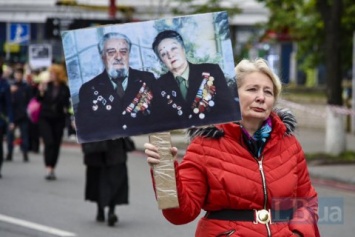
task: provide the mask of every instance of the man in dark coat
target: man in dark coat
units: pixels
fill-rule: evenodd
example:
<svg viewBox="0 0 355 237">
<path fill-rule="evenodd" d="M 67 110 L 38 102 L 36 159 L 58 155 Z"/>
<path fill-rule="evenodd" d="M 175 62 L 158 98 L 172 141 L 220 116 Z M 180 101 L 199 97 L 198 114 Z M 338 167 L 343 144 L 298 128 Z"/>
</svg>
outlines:
<svg viewBox="0 0 355 237">
<path fill-rule="evenodd" d="M 10 130 L 14 129 L 13 117 L 13 113 L 11 103 L 11 96 L 10 87 L 8 81 L 4 78 L 2 76 L 2 66 L 0 63 L 0 140 L 3 141 L 5 136 L 8 129 Z M 1 171 L 4 158 L 3 142 L 1 142 L 0 147 L 0 178 L 2 178 L 2 176 Z"/>
<path fill-rule="evenodd" d="M 6 158 L 7 161 L 11 161 L 13 158 L 13 154 L 15 135 L 15 129 L 19 128 L 20 132 L 21 144 L 21 150 L 23 154 L 23 161 L 28 162 L 29 138 L 29 124 L 30 122 L 27 113 L 27 107 L 29 102 L 32 97 L 31 89 L 27 83 L 23 81 L 24 70 L 21 66 L 20 68 L 15 68 L 14 73 L 14 81 L 10 86 L 12 97 L 12 107 L 14 119 L 15 128 L 8 131 L 7 138 L 7 144 L 8 152 Z"/>
<path fill-rule="evenodd" d="M 118 33 L 106 33 L 98 44 L 99 52 L 105 65 L 105 70 L 100 74 L 91 80 L 83 84 L 79 91 L 79 102 L 77 110 L 75 112 L 75 120 L 77 128 L 77 133 L 79 142 L 87 142 L 111 139 L 117 137 L 121 137 L 146 133 L 154 128 L 154 119 L 153 117 L 155 108 L 153 102 L 155 77 L 152 73 L 133 69 L 129 67 L 129 57 L 131 46 L 131 41 L 125 35 Z"/>
<path fill-rule="evenodd" d="M 169 30 L 158 33 L 152 45 L 154 52 L 170 71 L 163 75 L 158 80 L 158 84 L 161 91 L 159 95 L 163 104 L 164 112 L 162 119 L 164 119 L 163 126 L 169 129 L 175 129 L 217 123 L 221 123 L 240 119 L 240 114 L 238 104 L 233 98 L 224 74 L 219 65 L 210 63 L 194 64 L 187 61 L 184 43 L 181 36 L 178 32 Z"/>
</svg>

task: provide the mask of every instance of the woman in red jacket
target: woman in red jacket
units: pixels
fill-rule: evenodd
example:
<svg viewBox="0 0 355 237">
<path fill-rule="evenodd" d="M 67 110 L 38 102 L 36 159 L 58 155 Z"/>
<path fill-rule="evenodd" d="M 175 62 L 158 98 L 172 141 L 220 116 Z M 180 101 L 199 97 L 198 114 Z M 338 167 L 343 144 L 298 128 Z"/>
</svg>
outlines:
<svg viewBox="0 0 355 237">
<path fill-rule="evenodd" d="M 296 123 L 294 116 L 288 111 L 274 108 L 282 88 L 280 80 L 272 71 L 264 59 L 258 59 L 253 61 L 243 60 L 235 67 L 237 78 L 238 90 L 242 115 L 241 121 L 202 128 L 189 129 L 192 140 L 181 163 L 176 163 L 176 180 L 179 204 L 179 208 L 163 209 L 163 216 L 173 224 L 184 224 L 193 221 L 203 209 L 207 213 L 199 222 L 194 236 L 201 237 L 222 237 L 226 236 L 263 237 L 320 236 L 317 225 L 318 215 L 318 203 L 317 194 L 311 183 L 303 150 L 293 133 Z M 159 155 L 156 147 L 149 143 L 145 143 L 147 161 L 152 167 L 159 162 Z M 170 150 L 175 157 L 178 152 L 175 147 Z"/>
</svg>

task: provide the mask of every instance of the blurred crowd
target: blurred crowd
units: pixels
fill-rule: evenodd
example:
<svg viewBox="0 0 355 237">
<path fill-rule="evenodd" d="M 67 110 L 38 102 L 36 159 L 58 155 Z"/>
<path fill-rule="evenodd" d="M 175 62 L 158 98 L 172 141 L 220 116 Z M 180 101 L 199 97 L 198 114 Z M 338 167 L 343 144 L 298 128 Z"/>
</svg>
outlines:
<svg viewBox="0 0 355 237">
<path fill-rule="evenodd" d="M 2 142 L 0 146 L 0 179 L 3 161 L 10 162 L 17 156 L 13 156 L 16 146 L 21 151 L 24 162 L 30 162 L 30 153 L 42 153 L 46 180 L 52 181 L 57 179 L 55 169 L 59 160 L 62 141 L 65 135 L 69 139 L 77 140 L 72 103 L 71 104 L 66 68 L 64 63 L 54 63 L 48 67 L 36 70 L 31 69 L 27 64 L 9 64 L 0 62 L 0 138 Z M 83 160 L 87 168 L 85 177 L 86 181 L 85 188 L 85 200 L 97 203 L 98 210 L 95 221 L 103 222 L 107 219 L 108 226 L 114 226 L 118 221 L 118 217 L 115 211 L 117 205 L 128 204 L 128 173 L 126 164 L 127 156 L 127 151 L 123 146 L 124 139 L 120 139 L 89 143 L 83 146 Z M 97 149 L 99 144 L 103 145 L 104 149 Z M 105 215 L 105 208 L 109 209 Z"/>
<path fill-rule="evenodd" d="M 0 62 L 0 139 L 2 139 L 2 143 L 0 147 L 0 179 L 3 162 L 11 162 L 14 158 L 14 150 L 18 147 L 22 154 L 23 162 L 30 162 L 30 153 L 43 153 L 45 168 L 47 169 L 46 180 L 55 180 L 54 169 L 58 160 L 59 154 L 59 149 L 63 136 L 67 136 L 71 139 L 76 140 L 76 133 L 72 123 L 73 112 L 70 101 L 70 97 L 66 69 L 64 63 L 54 63 L 48 67 L 34 70 L 28 64 Z M 34 99 L 41 104 L 41 112 L 38 121 L 33 121 L 29 115 L 29 104 Z"/>
</svg>

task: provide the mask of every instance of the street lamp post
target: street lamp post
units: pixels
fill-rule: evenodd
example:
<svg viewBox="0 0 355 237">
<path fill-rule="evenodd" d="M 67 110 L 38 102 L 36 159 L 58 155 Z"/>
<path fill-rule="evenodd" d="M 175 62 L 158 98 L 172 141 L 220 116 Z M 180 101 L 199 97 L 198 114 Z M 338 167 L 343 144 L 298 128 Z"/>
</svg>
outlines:
<svg viewBox="0 0 355 237">
<path fill-rule="evenodd" d="M 352 66 L 352 97 L 351 108 L 354 112 L 355 108 L 355 32 L 354 30 L 353 37 L 353 49 Z M 353 112 L 352 114 L 351 131 L 354 135 L 355 133 L 355 116 Z"/>
</svg>

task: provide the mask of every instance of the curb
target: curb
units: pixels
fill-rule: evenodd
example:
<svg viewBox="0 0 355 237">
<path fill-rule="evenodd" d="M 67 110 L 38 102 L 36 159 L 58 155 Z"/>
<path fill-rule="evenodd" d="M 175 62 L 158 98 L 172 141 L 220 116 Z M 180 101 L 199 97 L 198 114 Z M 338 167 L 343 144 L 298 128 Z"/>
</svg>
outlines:
<svg viewBox="0 0 355 237">
<path fill-rule="evenodd" d="M 312 184 L 313 184 L 330 187 L 347 191 L 355 192 L 355 184 L 351 183 L 346 183 L 342 181 L 338 181 L 326 178 L 322 178 L 315 176 L 311 175 L 311 180 Z"/>
<path fill-rule="evenodd" d="M 347 191 L 355 192 L 355 182 L 351 180 L 345 180 L 340 178 L 332 177 L 327 177 L 323 175 L 320 175 L 319 172 L 312 172 L 309 169 L 309 173 L 311 178 L 312 184 L 331 187 Z M 75 141 L 67 140 L 63 140 L 62 144 L 64 145 L 81 147 L 80 146 L 80 144 Z M 182 159 L 186 151 L 187 150 L 179 149 L 178 154 L 178 159 L 180 163 Z M 144 147 L 142 147 L 137 141 L 136 144 L 136 152 L 139 152 L 144 154 Z"/>
</svg>

